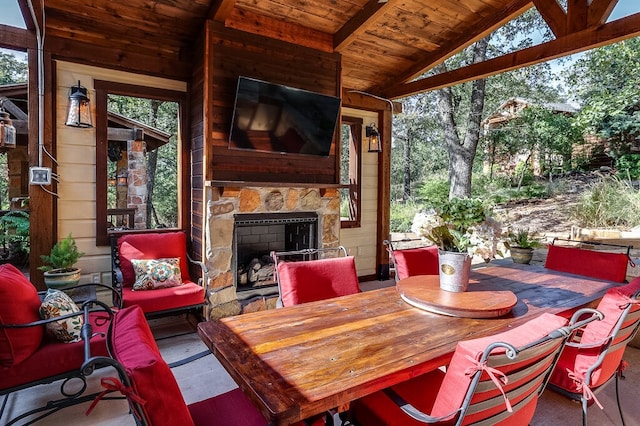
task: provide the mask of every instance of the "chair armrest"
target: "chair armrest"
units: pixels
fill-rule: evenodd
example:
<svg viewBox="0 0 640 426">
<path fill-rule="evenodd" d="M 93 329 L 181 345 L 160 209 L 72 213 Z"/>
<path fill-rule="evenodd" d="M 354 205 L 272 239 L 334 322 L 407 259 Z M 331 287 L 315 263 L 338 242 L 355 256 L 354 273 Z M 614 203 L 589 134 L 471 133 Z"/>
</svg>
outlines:
<svg viewBox="0 0 640 426">
<path fill-rule="evenodd" d="M 440 417 L 436 417 L 426 414 L 409 403 L 391 388 L 387 388 L 382 391 L 401 409 L 401 410 L 414 419 L 424 423 L 437 423 L 446 420 L 453 420 L 456 415 L 461 411 L 461 408 L 457 409 L 450 413 Z"/>
<path fill-rule="evenodd" d="M 204 262 L 195 260 L 190 257 L 187 252 L 187 258 L 190 263 L 194 264 L 199 266 L 201 270 L 201 276 L 198 280 L 198 284 L 204 288 L 207 295 L 209 290 L 209 280 L 208 269 Z"/>
</svg>

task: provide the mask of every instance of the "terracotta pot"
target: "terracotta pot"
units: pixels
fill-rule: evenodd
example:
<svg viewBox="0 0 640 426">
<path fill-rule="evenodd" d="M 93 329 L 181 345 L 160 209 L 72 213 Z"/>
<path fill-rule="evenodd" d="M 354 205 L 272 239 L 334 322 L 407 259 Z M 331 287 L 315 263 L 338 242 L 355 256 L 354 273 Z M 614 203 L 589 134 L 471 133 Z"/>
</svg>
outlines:
<svg viewBox="0 0 640 426">
<path fill-rule="evenodd" d="M 513 258 L 514 263 L 525 264 L 529 264 L 532 258 L 533 254 L 533 249 L 531 248 L 511 247 L 510 249 L 512 260 Z"/>
<path fill-rule="evenodd" d="M 444 251 L 439 250 L 439 265 L 440 287 L 443 290 L 453 292 L 463 292 L 467 290 L 472 259 L 467 253 L 463 253 Z"/>
</svg>

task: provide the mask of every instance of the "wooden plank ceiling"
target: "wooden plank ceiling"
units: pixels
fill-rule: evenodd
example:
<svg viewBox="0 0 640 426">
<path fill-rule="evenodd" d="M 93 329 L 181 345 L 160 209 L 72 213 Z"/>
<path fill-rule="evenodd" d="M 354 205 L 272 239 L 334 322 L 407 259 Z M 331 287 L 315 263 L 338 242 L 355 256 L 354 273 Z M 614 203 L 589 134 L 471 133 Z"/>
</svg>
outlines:
<svg viewBox="0 0 640 426">
<path fill-rule="evenodd" d="M 116 50 L 122 53 L 114 61 L 133 55 L 143 55 L 169 61 L 187 63 L 191 49 L 202 33 L 206 19 L 218 20 L 228 27 L 331 52 L 338 51 L 342 56 L 343 87 L 395 98 L 489 75 L 584 50 L 640 34 L 640 13 L 604 25 L 618 0 L 568 0 L 567 11 L 554 0 L 387 0 L 181 0 L 128 0 L 124 2 L 108 0 L 44 0 L 46 23 L 46 38 L 62 52 L 66 47 L 65 43 L 82 43 L 98 52 Z M 447 58 L 532 7 L 537 7 L 557 37 L 553 42 L 502 57 L 481 65 L 418 81 L 411 81 Z M 19 0 L 24 12 L 28 1 Z"/>
</svg>

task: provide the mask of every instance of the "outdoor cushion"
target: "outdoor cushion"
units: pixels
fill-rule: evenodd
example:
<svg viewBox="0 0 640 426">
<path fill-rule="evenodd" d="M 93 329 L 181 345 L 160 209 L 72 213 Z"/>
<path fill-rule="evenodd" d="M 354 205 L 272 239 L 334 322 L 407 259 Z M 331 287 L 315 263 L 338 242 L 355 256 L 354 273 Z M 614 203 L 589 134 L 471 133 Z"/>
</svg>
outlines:
<svg viewBox="0 0 640 426">
<path fill-rule="evenodd" d="M 462 406 L 464 398 L 473 379 L 473 374 L 466 373 L 473 370 L 474 364 L 471 360 L 479 361 L 488 345 L 495 342 L 506 342 L 516 347 L 520 347 L 545 337 L 555 330 L 567 324 L 567 319 L 546 313 L 520 326 L 498 334 L 481 338 L 459 342 L 451 361 L 445 372 L 438 370 L 422 375 L 400 384 L 393 386 L 393 390 L 420 410 L 433 416 L 446 416 Z M 360 424 L 398 426 L 416 426 L 425 424 L 409 418 L 384 392 L 378 392 L 352 403 L 351 410 Z M 500 425 L 519 425 L 528 424 L 533 416 L 537 402 L 537 392 L 533 398 L 522 405 L 515 416 L 508 417 L 503 421 L 494 423 Z M 471 402 L 484 401 L 493 398 L 502 398 L 500 390 L 492 384 L 489 388 L 477 389 Z M 503 386 L 505 392 L 529 382 L 538 371 L 536 369 Z M 468 412 L 464 420 L 464 424 L 471 424 L 482 419 L 500 413 L 483 411 L 479 413 Z M 515 362 L 496 368 L 501 372 L 506 373 L 519 370 L 526 365 L 516 359 Z M 522 399 L 512 395 L 509 399 L 514 409 Z M 504 348 L 498 348 L 493 353 L 504 353 Z M 505 411 L 499 407 L 493 409 Z M 454 424 L 450 421 L 443 424 Z"/>
<path fill-rule="evenodd" d="M 60 290 L 54 289 L 49 289 L 39 309 L 40 315 L 43 319 L 48 319 L 57 317 L 72 313 L 80 312 L 80 310 L 73 300 L 67 294 Z M 47 323 L 45 327 L 47 335 L 55 339 L 65 343 L 77 342 L 81 340 L 81 330 L 84 322 L 83 315 L 78 315 L 73 317 L 63 319 L 53 322 Z"/>
<path fill-rule="evenodd" d="M 204 288 L 196 283 L 190 282 L 186 282 L 179 286 L 154 289 L 151 296 L 149 291 L 136 291 L 131 287 L 125 287 L 122 289 L 123 303 L 123 307 L 134 305 L 139 305 L 145 313 L 157 312 L 177 308 L 200 305 L 204 303 Z"/>
<path fill-rule="evenodd" d="M 166 258 L 162 259 L 133 259 L 131 260 L 136 276 L 136 280 L 133 286 L 133 290 L 151 290 L 160 288 L 171 287 L 182 285 L 181 273 L 179 265 L 180 258 Z"/>
<path fill-rule="evenodd" d="M 36 289 L 22 273 L 11 264 L 0 265 L 0 325 L 31 323 L 40 320 L 39 309 L 41 302 Z M 10 367 L 23 361 L 31 356 L 41 344 L 44 332 L 44 327 L 31 327 L 19 329 L 10 329 L 0 328 L 0 366 Z"/>
<path fill-rule="evenodd" d="M 436 245 L 410 249 L 393 250 L 392 254 L 398 279 L 403 279 L 411 276 L 422 275 L 439 275 L 439 266 L 438 249 Z"/>
<path fill-rule="evenodd" d="M 625 286 L 609 289 L 598 305 L 597 309 L 604 314 L 604 320 L 591 322 L 585 327 L 579 343 L 581 345 L 592 345 L 592 348 L 581 348 L 567 345 L 561 355 L 550 379 L 551 384 L 574 393 L 578 393 L 578 383 L 569 377 L 567 370 L 574 372 L 578 379 L 584 381 L 588 368 L 594 364 L 604 348 L 605 339 L 611 335 L 623 311 L 627 306 L 628 298 L 640 290 L 640 278 L 636 278 Z M 626 345 L 622 345 L 617 348 L 608 352 L 601 366 L 593 371 L 589 387 L 594 389 L 603 384 L 612 376 L 618 368 L 622 359 Z M 640 305 L 633 304 L 630 313 L 640 309 Z M 627 318 L 623 324 L 623 328 L 634 320 Z M 612 345 L 616 345 L 617 339 Z"/>
<path fill-rule="evenodd" d="M 161 356 L 157 345 L 142 311 L 137 305 L 120 310 L 115 316 L 113 321 L 110 341 L 114 358 L 118 360 L 125 370 L 131 381 L 134 392 L 146 402 L 142 405 L 142 409 L 150 424 L 155 425 L 178 425 L 185 426 L 194 424 L 186 404 L 172 372 Z"/>
<path fill-rule="evenodd" d="M 181 258 L 179 263 L 182 281 L 187 282 L 191 281 L 188 270 L 188 260 L 186 257 L 186 236 L 184 232 L 180 231 L 174 232 L 149 233 L 135 234 L 127 234 L 120 237 L 117 243 L 124 288 L 133 286 L 136 276 L 131 260 L 139 259 Z"/>
<path fill-rule="evenodd" d="M 626 276 L 627 266 L 629 258 L 627 254 L 606 252 L 589 250 L 573 247 L 566 247 L 553 245 L 549 245 L 545 267 L 549 269 L 616 282 L 626 282 Z"/>
<path fill-rule="evenodd" d="M 298 304 L 352 294 L 360 292 L 358 280 L 353 256 L 340 257 L 306 261 L 286 262 L 278 263 L 278 275 L 283 306 L 290 306 Z"/>
<path fill-rule="evenodd" d="M 53 377 L 61 374 L 79 370 L 84 361 L 83 341 L 72 343 L 63 343 L 46 336 L 37 350 L 26 360 L 9 368 L 0 367 L 0 389 L 6 389 L 25 384 L 45 378 Z M 98 356 L 108 356 L 105 337 L 109 323 L 107 313 L 96 312 L 90 314 L 90 322 L 93 327 L 94 335 L 91 339 L 91 354 Z M 45 327 L 28 327 L 43 330 Z M 29 329 L 20 329 L 24 331 Z"/>
</svg>

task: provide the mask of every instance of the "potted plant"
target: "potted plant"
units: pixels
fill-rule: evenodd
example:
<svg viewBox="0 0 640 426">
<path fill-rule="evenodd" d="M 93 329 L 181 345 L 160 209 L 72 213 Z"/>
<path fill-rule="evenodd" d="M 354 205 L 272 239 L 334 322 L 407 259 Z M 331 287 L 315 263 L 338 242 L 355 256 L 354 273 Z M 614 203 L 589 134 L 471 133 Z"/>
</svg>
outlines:
<svg viewBox="0 0 640 426">
<path fill-rule="evenodd" d="M 500 224 L 492 218 L 491 212 L 486 209 L 481 200 L 469 198 L 454 198 L 445 203 L 440 207 L 417 213 L 412 224 L 412 232 L 424 239 L 437 245 L 439 249 L 440 273 L 440 285 L 442 289 L 449 291 L 465 291 L 469 276 L 472 256 L 476 255 L 480 256 L 488 263 L 498 252 L 497 248 L 502 233 Z"/>
<path fill-rule="evenodd" d="M 74 239 L 70 233 L 66 238 L 57 242 L 53 247 L 49 255 L 41 255 L 41 259 L 46 263 L 37 269 L 44 271 L 44 277 L 45 283 L 48 287 L 53 288 L 64 287 L 77 284 L 80 279 L 80 269 L 73 266 L 84 253 L 79 251 Z"/>
<path fill-rule="evenodd" d="M 539 239 L 535 237 L 533 233 L 530 233 L 528 229 L 523 228 L 521 229 L 516 229 L 515 231 L 509 232 L 508 239 L 505 243 L 505 246 L 510 250 L 512 259 L 516 263 L 525 264 L 529 264 L 532 258 L 534 249 L 541 246 Z"/>
</svg>

